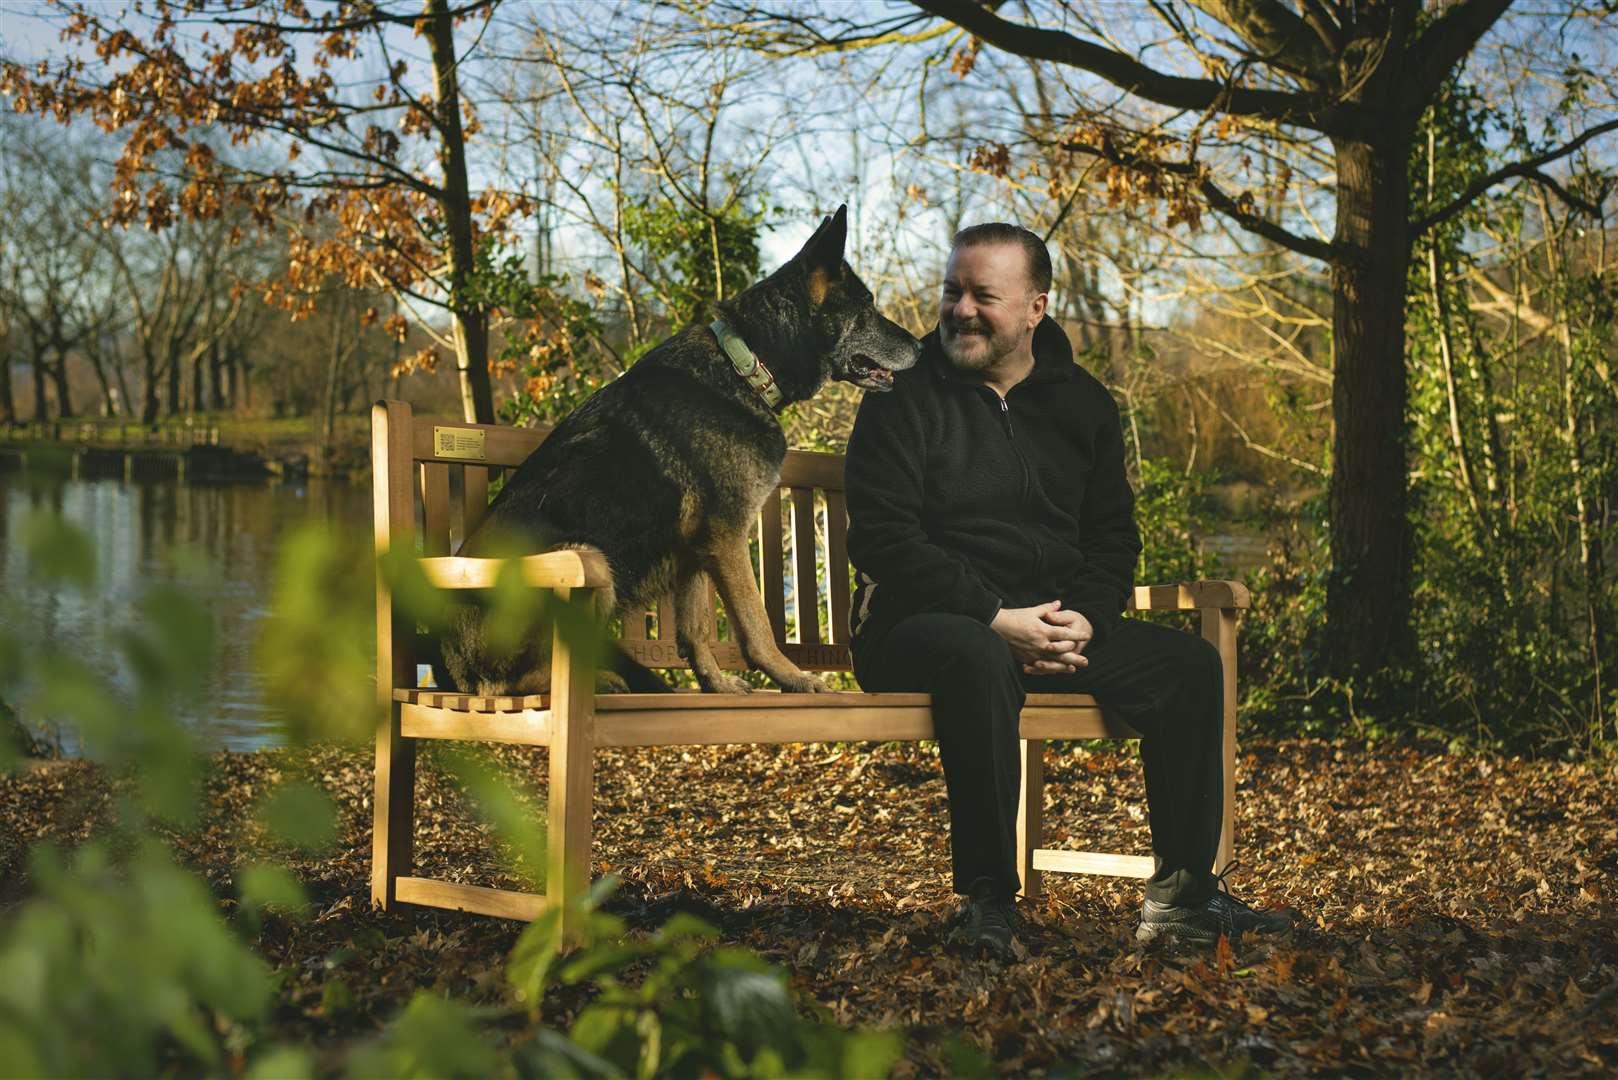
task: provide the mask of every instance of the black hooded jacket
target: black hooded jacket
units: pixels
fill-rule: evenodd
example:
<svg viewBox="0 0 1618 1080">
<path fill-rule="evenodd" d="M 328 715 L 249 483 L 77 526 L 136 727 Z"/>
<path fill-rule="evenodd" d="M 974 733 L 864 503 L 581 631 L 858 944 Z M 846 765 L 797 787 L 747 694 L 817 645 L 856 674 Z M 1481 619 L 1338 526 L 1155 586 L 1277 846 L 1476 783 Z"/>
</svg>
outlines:
<svg viewBox="0 0 1618 1080">
<path fill-rule="evenodd" d="M 1034 370 L 1002 400 L 995 390 L 954 370 L 941 348 L 936 327 L 923 341 L 923 353 L 916 366 L 897 375 L 891 392 L 865 394 L 849 441 L 845 467 L 849 556 L 859 576 L 851 614 L 855 653 L 871 648 L 901 617 L 924 612 L 950 612 L 990 622 L 1001 607 L 1024 607 L 1054 599 L 1088 617 L 1099 643 L 1115 626 L 1130 592 L 1141 545 L 1133 515 L 1134 499 L 1125 474 L 1123 442 L 1118 407 L 1106 387 L 1074 361 L 1070 344 L 1060 326 L 1048 317 L 1034 330 Z"/>
</svg>

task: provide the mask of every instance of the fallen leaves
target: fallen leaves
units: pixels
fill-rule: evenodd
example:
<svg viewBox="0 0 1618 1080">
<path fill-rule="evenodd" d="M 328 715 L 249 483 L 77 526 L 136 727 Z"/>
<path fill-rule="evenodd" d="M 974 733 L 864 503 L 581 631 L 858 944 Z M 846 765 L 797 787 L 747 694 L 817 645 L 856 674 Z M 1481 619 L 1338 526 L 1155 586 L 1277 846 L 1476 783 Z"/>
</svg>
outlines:
<svg viewBox="0 0 1618 1080">
<path fill-rule="evenodd" d="M 1183 954 L 1137 945 L 1131 929 L 1141 896 L 1136 881 L 1046 874 L 1046 895 L 1026 903 L 1028 958 L 1007 967 L 948 949 L 944 924 L 957 903 L 949 891 L 947 804 L 938 761 L 928 744 L 603 750 L 596 755 L 595 869 L 626 879 L 609 907 L 641 933 L 680 910 L 692 910 L 722 929 L 724 943 L 743 945 L 791 971 L 794 986 L 843 1024 L 902 1025 L 914 1031 L 900 1077 L 949 1073 L 947 1036 L 961 1031 L 1011 1073 L 1075 1064 L 1133 1075 L 1245 1060 L 1272 1072 L 1608 1073 L 1618 1067 L 1618 917 L 1608 883 L 1618 866 L 1618 779 L 1609 767 L 1514 759 L 1480 760 L 1296 740 L 1247 744 L 1238 771 L 1238 895 L 1258 906 L 1291 904 L 1305 923 L 1285 938 Z M 229 911 L 237 872 L 264 853 L 250 810 L 281 774 L 311 777 L 341 808 L 335 845 L 320 857 L 281 852 L 312 894 L 312 919 L 269 919 L 257 944 L 282 975 L 277 1023 L 284 1037 L 327 1047 L 373 1031 L 419 988 L 437 988 L 479 1004 L 510 1005 L 498 972 L 519 931 L 515 923 L 445 912 L 369 910 L 369 757 L 361 751 L 215 755 L 203 820 L 173 841 L 185 860 L 203 870 Z M 1046 844 L 1095 850 L 1148 851 L 1140 766 L 1131 751 L 1050 747 L 1047 754 Z M 98 826 L 108 795 L 96 767 L 80 762 L 0 781 L 0 874 L 19 887 L 22 845 L 37 836 L 73 845 Z M 418 776 L 417 873 L 471 884 L 513 885 L 504 854 L 429 753 Z M 544 751 L 502 747 L 490 756 L 541 819 L 547 774 Z M 586 1003 L 567 989 L 545 1000 L 544 1019 L 563 1023 Z"/>
</svg>

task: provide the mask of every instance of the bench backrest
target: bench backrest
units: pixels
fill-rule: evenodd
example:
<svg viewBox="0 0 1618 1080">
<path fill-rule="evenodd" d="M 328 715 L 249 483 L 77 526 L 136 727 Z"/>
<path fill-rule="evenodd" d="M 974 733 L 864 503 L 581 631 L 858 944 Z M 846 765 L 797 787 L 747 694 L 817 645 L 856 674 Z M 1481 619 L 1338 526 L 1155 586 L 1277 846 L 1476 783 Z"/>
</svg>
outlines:
<svg viewBox="0 0 1618 1080">
<path fill-rule="evenodd" d="M 789 450 L 777 494 L 762 507 L 752 531 L 755 573 L 769 620 L 785 655 L 804 670 L 850 670 L 848 635 L 851 583 L 846 548 L 847 523 L 841 455 Z M 490 485 L 522 463 L 550 431 L 413 418 L 407 404 L 386 401 L 377 405 L 374 423 L 385 430 L 373 436 L 373 479 L 379 536 L 389 531 L 388 519 L 410 499 L 415 549 L 425 557 L 452 555 L 488 509 Z M 675 645 L 673 605 L 666 599 L 642 618 L 625 617 L 620 641 L 624 650 L 648 667 L 687 668 Z M 742 671 L 748 666 L 722 625 L 714 654 L 724 667 Z M 406 535 L 399 522 L 393 528 L 394 543 L 403 544 Z"/>
</svg>

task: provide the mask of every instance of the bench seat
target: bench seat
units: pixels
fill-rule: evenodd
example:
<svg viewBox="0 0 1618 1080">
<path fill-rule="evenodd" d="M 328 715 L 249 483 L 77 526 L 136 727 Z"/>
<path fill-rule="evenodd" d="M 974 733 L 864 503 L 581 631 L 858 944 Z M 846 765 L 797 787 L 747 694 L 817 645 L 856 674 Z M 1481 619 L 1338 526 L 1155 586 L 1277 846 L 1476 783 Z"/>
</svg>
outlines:
<svg viewBox="0 0 1618 1080">
<path fill-rule="evenodd" d="M 842 741 L 908 741 L 934 738 L 928 695 L 916 693 L 870 693 L 790 694 L 771 691 L 743 694 L 707 694 L 691 691 L 668 694 L 601 694 L 595 699 L 595 746 L 625 746 L 748 744 Z M 401 705 L 401 735 L 412 738 L 462 739 L 549 746 L 552 720 L 548 695 L 492 697 L 400 689 L 393 696 Z M 1138 738 L 1138 734 L 1122 722 L 1108 718 L 1089 694 L 1031 693 L 1021 715 L 1020 731 L 1022 739 Z"/>
</svg>

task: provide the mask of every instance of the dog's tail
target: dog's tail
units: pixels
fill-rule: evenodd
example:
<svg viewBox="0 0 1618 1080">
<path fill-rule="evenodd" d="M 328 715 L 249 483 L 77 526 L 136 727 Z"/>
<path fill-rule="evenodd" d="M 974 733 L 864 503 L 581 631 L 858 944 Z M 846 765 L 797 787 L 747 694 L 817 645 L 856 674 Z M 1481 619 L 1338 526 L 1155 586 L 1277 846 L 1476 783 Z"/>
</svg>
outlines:
<svg viewBox="0 0 1618 1080">
<path fill-rule="evenodd" d="M 615 642 L 609 642 L 604 660 L 611 670 L 622 678 L 631 693 L 670 693 L 674 689 L 656 673 L 644 666 L 628 654 Z"/>
</svg>

